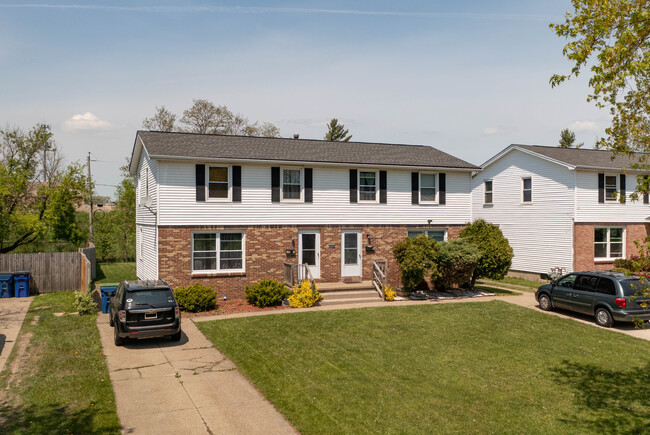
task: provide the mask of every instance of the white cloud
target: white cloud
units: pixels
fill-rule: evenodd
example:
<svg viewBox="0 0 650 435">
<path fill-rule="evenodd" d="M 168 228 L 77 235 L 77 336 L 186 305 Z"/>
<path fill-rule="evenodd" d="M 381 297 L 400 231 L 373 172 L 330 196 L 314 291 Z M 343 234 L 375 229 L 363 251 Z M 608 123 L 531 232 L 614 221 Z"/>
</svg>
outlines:
<svg viewBox="0 0 650 435">
<path fill-rule="evenodd" d="M 64 130 L 104 130 L 110 128 L 111 124 L 108 122 L 100 119 L 96 116 L 90 112 L 88 112 L 81 114 L 77 114 L 73 116 L 64 123 Z"/>
<path fill-rule="evenodd" d="M 500 129 L 496 127 L 488 127 L 483 130 L 483 134 L 486 135 L 494 135 L 499 134 L 504 132 Z"/>
<path fill-rule="evenodd" d="M 568 128 L 576 132 L 595 132 L 599 130 L 598 126 L 595 122 L 589 121 L 574 121 Z"/>
</svg>

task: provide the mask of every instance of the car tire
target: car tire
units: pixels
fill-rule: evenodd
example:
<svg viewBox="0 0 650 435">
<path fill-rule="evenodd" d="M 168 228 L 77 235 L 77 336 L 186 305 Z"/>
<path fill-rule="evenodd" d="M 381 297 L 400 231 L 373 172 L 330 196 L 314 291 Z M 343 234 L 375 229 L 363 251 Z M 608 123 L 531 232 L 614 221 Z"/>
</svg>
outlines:
<svg viewBox="0 0 650 435">
<path fill-rule="evenodd" d="M 540 295 L 538 300 L 539 304 L 541 310 L 547 311 L 551 311 L 553 308 L 552 302 L 550 298 L 547 294 L 544 293 Z"/>
<path fill-rule="evenodd" d="M 116 324 L 114 327 L 114 344 L 117 346 L 122 346 L 124 343 L 124 338 L 118 336 L 118 328 Z"/>
<path fill-rule="evenodd" d="M 605 308 L 598 308 L 595 313 L 596 324 L 603 327 L 611 327 L 613 323 L 613 319 L 611 313 Z"/>
<path fill-rule="evenodd" d="M 178 331 L 178 332 L 170 336 L 171 337 L 171 341 L 177 342 L 181 340 L 181 336 L 182 336 L 181 330 Z"/>
<path fill-rule="evenodd" d="M 111 314 L 109 312 L 109 326 L 113 327 L 114 325 L 114 320 Z"/>
</svg>

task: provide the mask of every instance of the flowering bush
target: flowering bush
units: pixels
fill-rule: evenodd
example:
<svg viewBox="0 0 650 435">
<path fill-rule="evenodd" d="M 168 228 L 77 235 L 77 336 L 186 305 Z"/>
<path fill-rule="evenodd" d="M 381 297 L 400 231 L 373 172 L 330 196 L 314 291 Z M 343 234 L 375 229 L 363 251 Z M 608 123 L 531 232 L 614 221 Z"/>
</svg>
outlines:
<svg viewBox="0 0 650 435">
<path fill-rule="evenodd" d="M 318 291 L 318 287 L 314 284 L 313 289 L 310 280 L 303 280 L 299 287 L 293 287 L 293 293 L 288 297 L 290 307 L 297 308 L 306 308 L 314 306 L 319 301 L 323 298 Z"/>
<path fill-rule="evenodd" d="M 396 291 L 387 285 L 385 285 L 384 290 L 384 296 L 386 301 L 393 301 L 396 295 Z"/>
</svg>

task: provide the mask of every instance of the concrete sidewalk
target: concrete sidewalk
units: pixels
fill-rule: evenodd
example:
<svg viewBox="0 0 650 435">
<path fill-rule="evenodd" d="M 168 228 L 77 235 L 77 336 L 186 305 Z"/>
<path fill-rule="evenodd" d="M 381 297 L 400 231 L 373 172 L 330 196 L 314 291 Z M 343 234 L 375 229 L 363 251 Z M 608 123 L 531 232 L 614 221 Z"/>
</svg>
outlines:
<svg viewBox="0 0 650 435">
<path fill-rule="evenodd" d="M 108 315 L 100 314 L 97 321 L 115 395 L 118 415 L 122 426 L 122 433 L 133 434 L 176 434 L 180 433 L 197 434 L 293 434 L 297 433 L 287 420 L 240 374 L 232 362 L 215 349 L 210 341 L 205 338 L 191 320 L 184 318 L 182 324 L 183 336 L 180 342 L 172 342 L 167 338 L 131 341 L 121 348 L 113 344 L 113 328 L 108 325 Z"/>
<path fill-rule="evenodd" d="M 27 312 L 34 297 L 27 297 L 25 298 L 0 298 L 0 373 L 5 367 L 7 359 L 13 348 Z"/>
</svg>

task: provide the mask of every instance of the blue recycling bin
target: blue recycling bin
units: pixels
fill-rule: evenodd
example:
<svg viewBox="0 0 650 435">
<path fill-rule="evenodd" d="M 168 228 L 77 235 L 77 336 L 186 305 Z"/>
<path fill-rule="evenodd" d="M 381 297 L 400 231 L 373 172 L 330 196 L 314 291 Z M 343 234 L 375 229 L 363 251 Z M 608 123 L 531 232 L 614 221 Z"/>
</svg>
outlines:
<svg viewBox="0 0 650 435">
<path fill-rule="evenodd" d="M 117 285 L 112 285 L 106 284 L 100 286 L 101 300 L 102 313 L 109 313 L 110 308 L 109 307 L 110 301 L 114 294 L 117 288 Z"/>
<path fill-rule="evenodd" d="M 19 271 L 14 273 L 14 297 L 28 297 L 30 292 L 30 271 Z"/>
<path fill-rule="evenodd" d="M 13 297 L 14 291 L 14 278 L 13 273 L 5 272 L 0 272 L 0 298 L 6 298 Z"/>
</svg>

